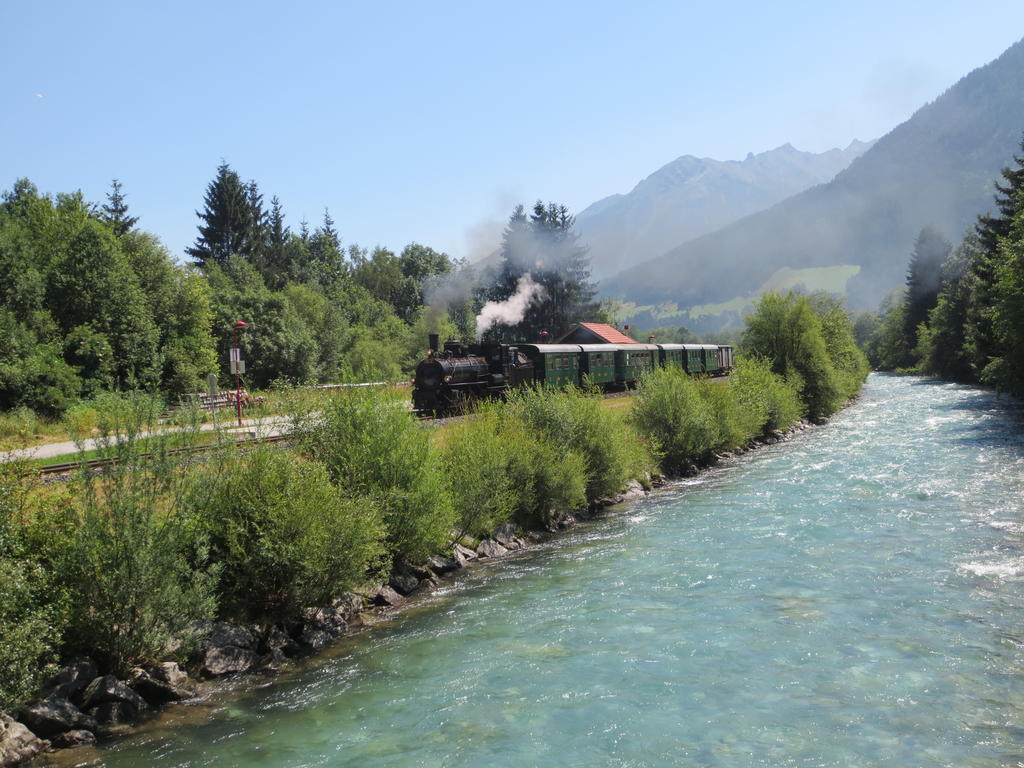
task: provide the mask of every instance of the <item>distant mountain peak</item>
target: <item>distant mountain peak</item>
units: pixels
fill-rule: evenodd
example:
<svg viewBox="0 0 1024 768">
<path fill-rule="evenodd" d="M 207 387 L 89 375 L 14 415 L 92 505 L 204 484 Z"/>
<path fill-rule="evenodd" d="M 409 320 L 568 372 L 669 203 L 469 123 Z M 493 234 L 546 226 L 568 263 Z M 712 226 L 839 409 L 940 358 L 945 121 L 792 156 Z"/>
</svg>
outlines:
<svg viewBox="0 0 1024 768">
<path fill-rule="evenodd" d="M 593 274 L 599 278 L 635 263 L 655 257 L 682 242 L 712 231 L 753 212 L 765 209 L 791 195 L 831 179 L 870 145 L 857 142 L 844 150 L 834 149 L 818 154 L 800 151 L 788 143 L 757 154 L 749 152 L 744 160 L 719 160 L 687 154 L 679 156 L 641 180 L 629 193 L 611 195 L 587 207 L 577 217 L 577 229 L 589 247 Z"/>
</svg>

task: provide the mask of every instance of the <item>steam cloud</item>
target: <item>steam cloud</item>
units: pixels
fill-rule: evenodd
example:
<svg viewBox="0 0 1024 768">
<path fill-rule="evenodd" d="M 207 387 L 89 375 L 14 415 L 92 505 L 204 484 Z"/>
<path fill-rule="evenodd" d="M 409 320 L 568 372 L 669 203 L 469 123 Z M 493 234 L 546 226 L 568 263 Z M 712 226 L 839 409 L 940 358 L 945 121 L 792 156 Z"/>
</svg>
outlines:
<svg viewBox="0 0 1024 768">
<path fill-rule="evenodd" d="M 525 273 L 519 278 L 515 293 L 503 302 L 491 301 L 486 303 L 481 310 L 475 321 L 477 338 L 495 325 L 499 324 L 514 325 L 522 320 L 528 307 L 536 300 L 545 294 L 545 288 L 534 281 L 529 273 Z"/>
</svg>

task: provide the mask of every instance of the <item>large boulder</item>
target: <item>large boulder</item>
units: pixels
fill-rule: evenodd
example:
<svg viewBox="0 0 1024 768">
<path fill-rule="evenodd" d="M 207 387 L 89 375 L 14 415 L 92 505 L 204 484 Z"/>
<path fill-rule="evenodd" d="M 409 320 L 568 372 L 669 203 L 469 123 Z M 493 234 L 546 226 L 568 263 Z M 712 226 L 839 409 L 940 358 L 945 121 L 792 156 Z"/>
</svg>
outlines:
<svg viewBox="0 0 1024 768">
<path fill-rule="evenodd" d="M 395 590 L 387 585 L 380 587 L 372 601 L 377 605 L 384 606 L 398 607 L 406 603 L 407 599 L 401 595 Z"/>
<path fill-rule="evenodd" d="M 257 654 L 258 638 L 254 633 L 244 627 L 226 622 L 212 622 L 202 627 L 206 635 L 201 645 L 203 652 L 201 671 L 208 676 L 217 676 L 248 671 L 254 667 L 259 659 Z"/>
<path fill-rule="evenodd" d="M 210 622 L 202 626 L 206 636 L 201 644 L 204 649 L 217 647 L 230 646 L 255 650 L 258 641 L 256 635 L 248 629 L 239 625 L 228 622 Z"/>
<path fill-rule="evenodd" d="M 222 646 L 208 649 L 204 654 L 201 666 L 202 671 L 205 675 L 214 677 L 234 673 L 240 673 L 250 670 L 256 665 L 258 658 L 256 652 L 247 648 L 242 648 L 235 646 Z"/>
<path fill-rule="evenodd" d="M 70 699 L 74 701 L 80 701 L 80 695 L 91 682 L 99 676 L 97 665 L 90 659 L 81 657 L 59 671 L 44 687 L 44 691 L 47 696 Z"/>
<path fill-rule="evenodd" d="M 0 768 L 7 768 L 29 760 L 50 747 L 49 741 L 40 739 L 23 724 L 12 719 L 0 712 Z"/>
<path fill-rule="evenodd" d="M 88 730 L 72 730 L 61 734 L 52 740 L 52 747 L 60 749 L 96 743 L 96 737 L 94 733 Z"/>
<path fill-rule="evenodd" d="M 646 491 L 638 481 L 634 479 L 629 482 L 620 496 L 620 500 L 623 501 L 634 500 L 642 498 L 646 495 Z"/>
<path fill-rule="evenodd" d="M 149 705 L 157 706 L 171 702 L 184 700 L 192 697 L 194 693 L 183 685 L 177 685 L 159 678 L 150 671 L 142 668 L 134 668 L 129 677 L 129 681 L 131 688 L 141 695 Z M 177 675 L 172 675 L 177 679 Z"/>
<path fill-rule="evenodd" d="M 118 680 L 113 674 L 95 678 L 83 692 L 83 707 L 90 709 L 106 703 L 123 703 L 131 706 L 138 712 L 146 711 L 149 707 L 145 700 L 125 682 Z"/>
<path fill-rule="evenodd" d="M 163 662 L 152 667 L 148 670 L 153 677 L 174 686 L 185 688 L 189 687 L 190 681 L 187 673 L 175 662 Z"/>
<path fill-rule="evenodd" d="M 465 565 L 467 563 L 478 559 L 478 556 L 476 552 L 458 543 L 453 545 L 453 557 L 460 567 Z"/>
<path fill-rule="evenodd" d="M 388 585 L 399 593 L 406 596 L 416 590 L 420 583 L 420 579 L 407 570 L 393 572 L 390 576 Z"/>
<path fill-rule="evenodd" d="M 508 550 L 503 546 L 497 542 L 489 539 L 484 539 L 478 546 L 476 551 L 479 556 L 489 558 L 498 557 L 507 554 Z"/>
<path fill-rule="evenodd" d="M 82 730 L 95 731 L 98 726 L 97 722 L 66 699 L 52 696 L 51 697 L 34 703 L 21 711 L 19 718 L 33 733 L 45 739 L 49 739 L 71 730 Z"/>
<path fill-rule="evenodd" d="M 505 523 L 497 526 L 493 534 L 494 540 L 508 549 L 515 549 L 522 545 L 517 538 L 515 525 L 510 523 Z"/>
<path fill-rule="evenodd" d="M 463 564 L 454 559 L 445 558 L 435 555 L 428 558 L 427 563 L 431 570 L 438 575 L 442 575 L 457 570 L 462 567 Z"/>
</svg>

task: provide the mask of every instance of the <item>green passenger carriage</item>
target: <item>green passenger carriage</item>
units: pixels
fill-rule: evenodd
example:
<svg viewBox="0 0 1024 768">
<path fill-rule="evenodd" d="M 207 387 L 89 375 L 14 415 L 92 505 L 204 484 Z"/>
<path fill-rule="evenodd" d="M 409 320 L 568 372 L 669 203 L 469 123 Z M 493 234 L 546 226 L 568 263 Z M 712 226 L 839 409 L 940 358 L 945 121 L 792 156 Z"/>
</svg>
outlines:
<svg viewBox="0 0 1024 768">
<path fill-rule="evenodd" d="M 605 344 L 582 344 L 579 348 L 581 352 L 581 380 L 583 375 L 587 376 L 591 384 L 600 386 L 615 383 L 616 379 L 615 352 L 615 345 Z"/>
</svg>

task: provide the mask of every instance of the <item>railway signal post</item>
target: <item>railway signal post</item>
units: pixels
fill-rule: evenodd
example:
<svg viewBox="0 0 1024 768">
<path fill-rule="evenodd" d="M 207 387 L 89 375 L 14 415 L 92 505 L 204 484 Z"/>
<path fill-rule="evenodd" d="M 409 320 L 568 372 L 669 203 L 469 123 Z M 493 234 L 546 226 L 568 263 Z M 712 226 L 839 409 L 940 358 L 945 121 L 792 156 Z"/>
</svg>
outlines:
<svg viewBox="0 0 1024 768">
<path fill-rule="evenodd" d="M 232 346 L 230 350 L 230 363 L 231 373 L 235 375 L 236 393 L 236 410 L 238 426 L 242 427 L 242 409 L 240 395 L 240 375 L 245 372 L 245 364 L 241 356 L 241 351 L 239 345 L 239 334 L 241 330 L 249 326 L 243 321 L 236 321 L 233 325 Z"/>
</svg>

